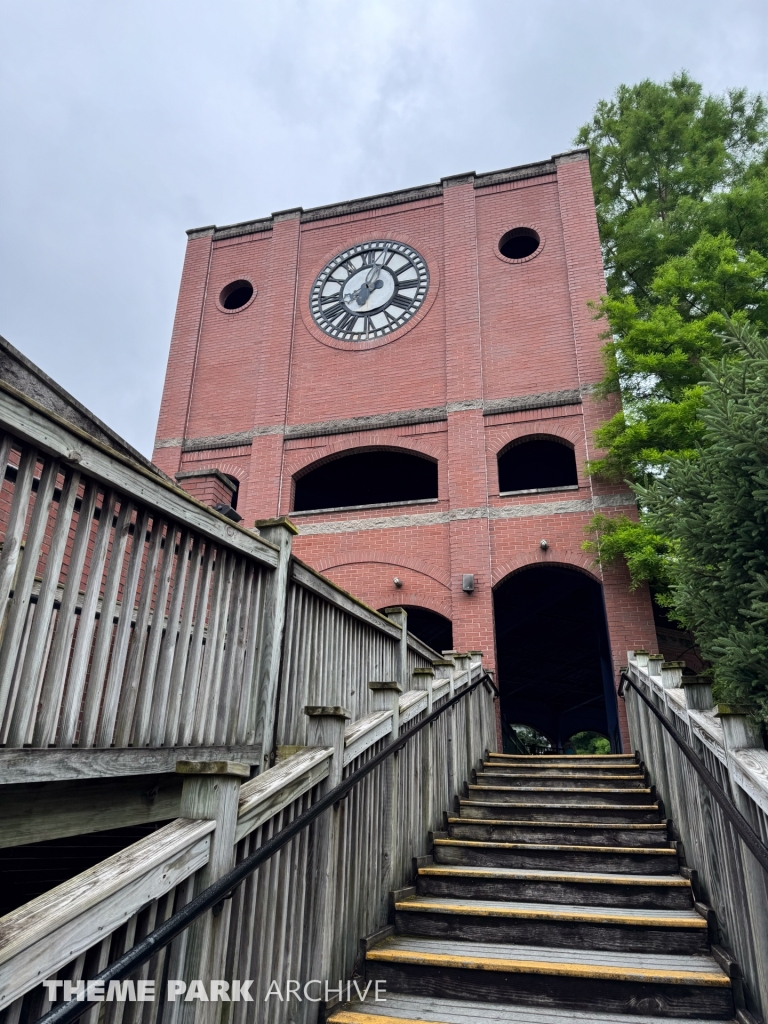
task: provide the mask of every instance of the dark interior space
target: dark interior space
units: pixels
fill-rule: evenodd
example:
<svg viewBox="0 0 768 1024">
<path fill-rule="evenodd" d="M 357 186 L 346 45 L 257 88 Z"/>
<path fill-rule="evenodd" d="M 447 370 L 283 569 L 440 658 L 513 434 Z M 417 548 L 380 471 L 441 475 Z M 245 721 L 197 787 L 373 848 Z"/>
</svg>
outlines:
<svg viewBox="0 0 768 1024">
<path fill-rule="evenodd" d="M 541 438 L 535 438 L 514 443 L 498 456 L 499 488 L 501 493 L 513 491 L 570 486 L 578 483 L 577 469 L 574 450 L 571 446 L 556 440 Z"/>
<path fill-rule="evenodd" d="M 0 916 L 4 915 L 93 866 L 162 827 L 169 822 L 151 823 L 0 849 L 0 875 L 3 881 L 0 891 Z"/>
<path fill-rule="evenodd" d="M 229 475 L 229 479 L 230 479 L 234 486 L 231 498 L 229 503 L 232 509 L 237 509 L 238 498 L 239 494 L 239 486 L 240 482 L 236 477 Z"/>
<path fill-rule="evenodd" d="M 404 606 L 408 616 L 408 631 L 434 650 L 440 652 L 453 649 L 452 623 L 449 619 L 429 609 L 415 606 Z"/>
<path fill-rule="evenodd" d="M 368 450 L 339 457 L 310 470 L 296 480 L 294 503 L 294 511 L 402 502 L 437 498 L 438 491 L 437 463 L 433 460 L 406 452 L 382 450 Z"/>
<path fill-rule="evenodd" d="M 247 304 L 253 295 L 254 289 L 250 282 L 243 280 L 232 282 L 232 283 L 224 288 L 220 296 L 221 305 L 228 310 L 236 310 Z"/>
<path fill-rule="evenodd" d="M 494 607 L 502 717 L 506 723 L 529 726 L 546 736 L 556 750 L 561 751 L 566 741 L 575 734 L 587 730 L 609 736 L 614 753 L 620 750 L 616 706 L 602 592 L 599 583 L 580 571 L 560 566 L 545 565 L 522 570 L 503 581 L 494 591 Z"/>
<path fill-rule="evenodd" d="M 504 257 L 511 259 L 523 259 L 533 254 L 539 248 L 540 240 L 539 236 L 532 228 L 518 227 L 504 234 L 499 243 L 499 250 Z"/>
</svg>

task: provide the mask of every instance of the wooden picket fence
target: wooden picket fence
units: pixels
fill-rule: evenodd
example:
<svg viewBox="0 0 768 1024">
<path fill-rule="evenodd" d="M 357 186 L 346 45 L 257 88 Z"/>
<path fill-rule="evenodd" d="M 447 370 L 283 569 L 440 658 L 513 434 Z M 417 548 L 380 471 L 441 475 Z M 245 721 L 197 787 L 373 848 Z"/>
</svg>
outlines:
<svg viewBox="0 0 768 1024">
<path fill-rule="evenodd" d="M 27 1024 L 91 978 L 316 800 L 325 788 L 356 769 L 406 727 L 469 687 L 484 672 L 478 653 L 440 655 L 409 634 L 404 609 L 382 615 L 347 594 L 290 554 L 294 527 L 282 519 L 246 530 L 194 500 L 159 472 L 0 380 L 0 777 L 7 784 L 181 771 L 183 780 L 180 818 L 0 919 L 0 1009 L 4 1024 Z M 289 1006 L 274 999 L 264 1015 L 264 995 L 270 984 L 322 969 L 329 979 L 349 978 L 361 938 L 384 926 L 389 893 L 411 878 L 413 858 L 426 853 L 429 836 L 497 737 L 493 691 L 481 684 L 370 774 L 333 813 L 322 817 L 241 885 L 218 913 L 208 913 L 137 973 L 133 983 L 199 977 L 254 978 L 253 1002 L 231 1003 L 232 1021 L 288 1021 Z M 157 1002 L 104 1002 L 87 1011 L 88 1024 L 189 1020 L 189 1005 Z M 292 1019 L 313 1020 L 317 1004 L 306 1004 Z"/>
<path fill-rule="evenodd" d="M 632 745 L 647 768 L 668 815 L 678 829 L 697 898 L 714 908 L 723 944 L 732 949 L 744 975 L 748 997 L 754 1000 L 753 1012 L 765 1015 L 768 1009 L 768 874 L 747 848 L 683 751 L 636 692 L 629 686 L 624 692 Z M 764 844 L 768 845 L 768 755 L 759 730 L 742 710 L 713 704 L 711 683 L 703 677 L 682 675 L 682 663 L 666 663 L 661 655 L 650 655 L 645 651 L 629 651 L 627 674 L 692 749 Z"/>
</svg>

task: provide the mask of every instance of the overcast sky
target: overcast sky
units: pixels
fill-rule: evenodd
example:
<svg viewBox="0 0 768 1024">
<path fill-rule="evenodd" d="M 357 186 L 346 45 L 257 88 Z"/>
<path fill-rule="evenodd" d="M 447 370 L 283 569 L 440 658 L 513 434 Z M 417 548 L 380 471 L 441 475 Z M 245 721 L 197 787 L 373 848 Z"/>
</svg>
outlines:
<svg viewBox="0 0 768 1024">
<path fill-rule="evenodd" d="M 683 67 L 715 93 L 737 85 L 768 92 L 768 3 L 764 0 L 525 0 L 176 0 L 0 0 L 0 332 L 143 452 L 151 450 L 188 227 L 237 222 L 297 205 L 307 207 L 437 180 L 444 175 L 471 170 L 483 171 L 543 159 L 566 148 L 599 99 L 610 96 L 618 84 L 650 77 L 662 81 Z"/>
</svg>

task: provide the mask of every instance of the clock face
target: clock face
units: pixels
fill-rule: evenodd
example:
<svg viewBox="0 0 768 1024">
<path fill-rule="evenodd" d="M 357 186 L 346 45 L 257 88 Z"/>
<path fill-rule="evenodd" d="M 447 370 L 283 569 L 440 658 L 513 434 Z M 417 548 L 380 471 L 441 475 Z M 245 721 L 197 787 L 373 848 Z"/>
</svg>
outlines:
<svg viewBox="0 0 768 1024">
<path fill-rule="evenodd" d="M 315 322 L 330 337 L 353 342 L 380 338 L 393 332 L 410 320 L 423 303 L 429 287 L 429 273 L 424 258 L 410 246 L 390 240 L 374 240 L 349 248 L 330 261 L 317 277 L 310 296 L 310 308 Z"/>
</svg>

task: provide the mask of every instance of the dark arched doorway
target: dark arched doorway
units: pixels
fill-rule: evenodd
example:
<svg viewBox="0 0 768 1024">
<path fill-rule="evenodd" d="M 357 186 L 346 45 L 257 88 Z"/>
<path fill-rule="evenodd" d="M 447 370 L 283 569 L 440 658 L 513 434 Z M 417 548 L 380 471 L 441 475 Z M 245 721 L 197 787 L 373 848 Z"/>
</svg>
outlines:
<svg viewBox="0 0 768 1024">
<path fill-rule="evenodd" d="M 424 607 L 404 605 L 408 616 L 407 625 L 408 631 L 437 652 L 451 650 L 453 646 L 452 621 L 438 613 Z M 379 610 L 384 612 L 384 608 Z"/>
<path fill-rule="evenodd" d="M 545 735 L 556 750 L 562 750 L 568 738 L 581 731 L 592 731 L 610 737 L 612 752 L 621 751 L 611 660 L 601 585 L 584 572 L 562 566 L 544 565 L 525 569 L 506 578 L 494 591 L 494 605 L 501 711 L 504 722 L 525 724 Z"/>
</svg>

